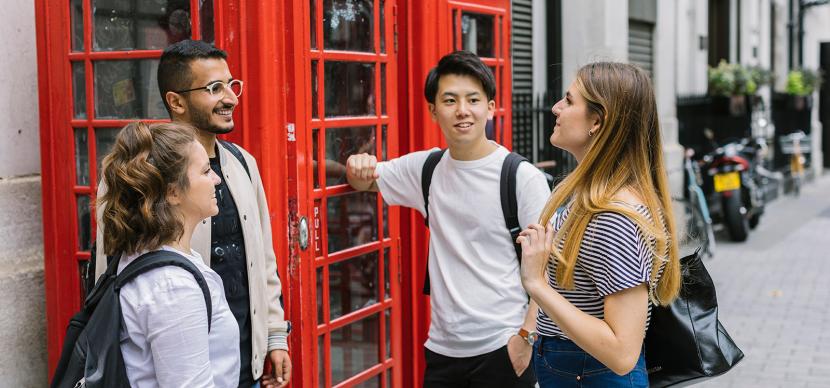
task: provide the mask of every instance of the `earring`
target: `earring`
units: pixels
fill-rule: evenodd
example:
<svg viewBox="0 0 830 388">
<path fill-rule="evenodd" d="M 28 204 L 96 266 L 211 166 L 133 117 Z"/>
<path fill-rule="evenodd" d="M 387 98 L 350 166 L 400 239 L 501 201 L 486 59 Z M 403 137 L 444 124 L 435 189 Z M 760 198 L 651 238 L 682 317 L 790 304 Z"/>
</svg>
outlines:
<svg viewBox="0 0 830 388">
<path fill-rule="evenodd" d="M 594 133 L 593 132 L 589 130 L 588 133 L 589 137 L 592 137 Z"/>
</svg>

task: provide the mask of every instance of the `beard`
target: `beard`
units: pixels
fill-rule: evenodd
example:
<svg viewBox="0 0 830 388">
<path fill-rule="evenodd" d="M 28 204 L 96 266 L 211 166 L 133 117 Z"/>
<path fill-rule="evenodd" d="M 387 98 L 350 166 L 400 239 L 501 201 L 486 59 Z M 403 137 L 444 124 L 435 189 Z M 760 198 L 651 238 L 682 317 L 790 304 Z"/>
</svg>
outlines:
<svg viewBox="0 0 830 388">
<path fill-rule="evenodd" d="M 229 133 L 234 129 L 233 125 L 226 128 L 215 125 L 211 123 L 211 119 L 212 111 L 207 112 L 197 109 L 188 103 L 190 112 L 191 112 L 190 123 L 199 130 L 205 131 L 217 135 L 221 135 Z"/>
</svg>

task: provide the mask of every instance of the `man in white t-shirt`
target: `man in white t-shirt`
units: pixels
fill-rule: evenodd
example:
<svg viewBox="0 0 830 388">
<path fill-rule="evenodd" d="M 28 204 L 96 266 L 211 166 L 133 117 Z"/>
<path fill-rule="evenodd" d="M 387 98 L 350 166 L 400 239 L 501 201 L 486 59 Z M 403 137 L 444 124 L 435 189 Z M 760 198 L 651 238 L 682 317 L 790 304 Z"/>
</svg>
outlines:
<svg viewBox="0 0 830 388">
<path fill-rule="evenodd" d="M 433 174 L 429 197 L 429 269 L 431 304 L 431 323 L 425 348 L 426 368 L 423 387 L 532 387 L 535 383 L 534 369 L 529 367 L 535 330 L 536 305 L 530 304 L 520 281 L 519 262 L 501 210 L 500 193 L 500 177 L 502 165 L 509 151 L 485 137 L 485 125 L 494 116 L 496 88 L 492 72 L 475 54 L 459 51 L 443 57 L 426 78 L 425 92 L 432 118 L 441 128 L 448 147 Z M 364 191 L 380 191 L 387 203 L 414 208 L 426 215 L 421 180 L 424 163 L 434 149 L 411 153 L 390 161 L 378 163 L 374 155 L 363 154 L 351 155 L 347 161 L 347 179 L 354 189 Z M 521 228 L 536 222 L 550 193 L 543 174 L 528 163 L 520 163 L 516 178 L 518 217 Z"/>
</svg>

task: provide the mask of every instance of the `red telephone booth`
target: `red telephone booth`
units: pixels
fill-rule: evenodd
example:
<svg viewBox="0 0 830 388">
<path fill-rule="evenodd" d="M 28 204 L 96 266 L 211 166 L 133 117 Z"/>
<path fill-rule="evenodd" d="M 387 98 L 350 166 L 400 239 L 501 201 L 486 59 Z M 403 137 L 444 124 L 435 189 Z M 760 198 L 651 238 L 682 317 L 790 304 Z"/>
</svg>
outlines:
<svg viewBox="0 0 830 388">
<path fill-rule="evenodd" d="M 509 1 L 303 0 L 264 2 L 249 0 L 71 0 L 61 3 L 36 0 L 38 39 L 48 343 L 50 372 L 55 365 L 69 317 L 81 306 L 81 278 L 86 272 L 95 225 L 93 207 L 101 162 L 119 129 L 134 119 L 167 120 L 156 86 L 155 72 L 162 48 L 184 38 L 207 39 L 228 52 L 232 75 L 247 82 L 230 139 L 240 144 L 257 158 L 269 203 L 273 233 L 287 316 L 296 326 L 289 340 L 294 368 L 292 387 L 420 386 L 429 313 L 428 300 L 421 293 L 428 239 L 422 218 L 410 210 L 386 206 L 379 194 L 353 192 L 346 182 L 343 167 L 350 153 L 369 152 L 383 159 L 441 144 L 440 130 L 430 121 L 423 95 L 423 78 L 440 56 L 457 48 L 475 51 L 494 71 L 498 83 L 497 112 L 491 137 L 510 147 L 510 119 Z"/>
</svg>

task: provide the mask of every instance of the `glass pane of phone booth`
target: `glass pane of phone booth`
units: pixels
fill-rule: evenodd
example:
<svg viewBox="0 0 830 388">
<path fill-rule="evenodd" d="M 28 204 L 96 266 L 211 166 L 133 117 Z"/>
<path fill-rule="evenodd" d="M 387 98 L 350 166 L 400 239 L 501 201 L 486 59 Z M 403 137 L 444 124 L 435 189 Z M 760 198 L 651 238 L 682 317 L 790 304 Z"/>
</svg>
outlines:
<svg viewBox="0 0 830 388">
<path fill-rule="evenodd" d="M 72 213 L 75 218 L 75 258 L 82 265 L 90 256 L 91 245 L 94 238 L 92 208 L 104 156 L 109 152 L 121 127 L 134 119 L 167 119 L 168 116 L 158 91 L 156 76 L 159 52 L 170 44 L 189 38 L 214 41 L 214 6 L 212 0 L 199 1 L 198 15 L 191 14 L 191 1 L 157 0 L 70 0 L 65 6 L 69 7 L 70 36 L 71 100 L 71 123 L 67 123 L 67 130 L 72 131 L 74 159 L 74 187 L 75 201 Z M 195 34 L 191 27 L 198 20 L 199 30 Z"/>
<path fill-rule="evenodd" d="M 488 138 L 503 144 L 506 139 L 504 135 L 506 130 L 505 125 L 511 120 L 505 120 L 509 106 L 511 85 L 510 81 L 508 45 L 502 43 L 507 41 L 505 25 L 507 16 L 505 10 L 496 10 L 472 4 L 462 3 L 454 3 L 451 7 L 450 16 L 452 20 L 452 42 L 454 50 L 466 50 L 478 55 L 491 70 L 496 81 L 497 93 L 495 97 L 496 111 L 493 120 L 488 122 L 486 131 Z"/>
<path fill-rule="evenodd" d="M 350 155 L 363 153 L 374 155 L 380 160 L 396 155 L 396 149 L 387 149 L 391 143 L 387 137 L 396 135 L 397 123 L 394 109 L 396 92 L 394 88 L 395 56 L 390 52 L 393 2 L 372 0 L 309 0 L 310 40 L 306 47 L 310 58 L 305 65 L 311 78 L 311 107 L 308 118 L 309 148 L 313 154 L 309 175 L 313 184 L 308 195 L 314 214 L 313 231 L 316 292 L 314 311 L 317 318 L 315 348 L 316 356 L 315 387 L 362 386 L 390 387 L 397 369 L 395 357 L 399 347 L 391 330 L 398 330 L 392 322 L 399 317 L 397 276 L 397 249 L 398 228 L 392 225 L 398 212 L 391 213 L 378 193 L 352 191 L 346 180 L 346 161 Z"/>
</svg>

